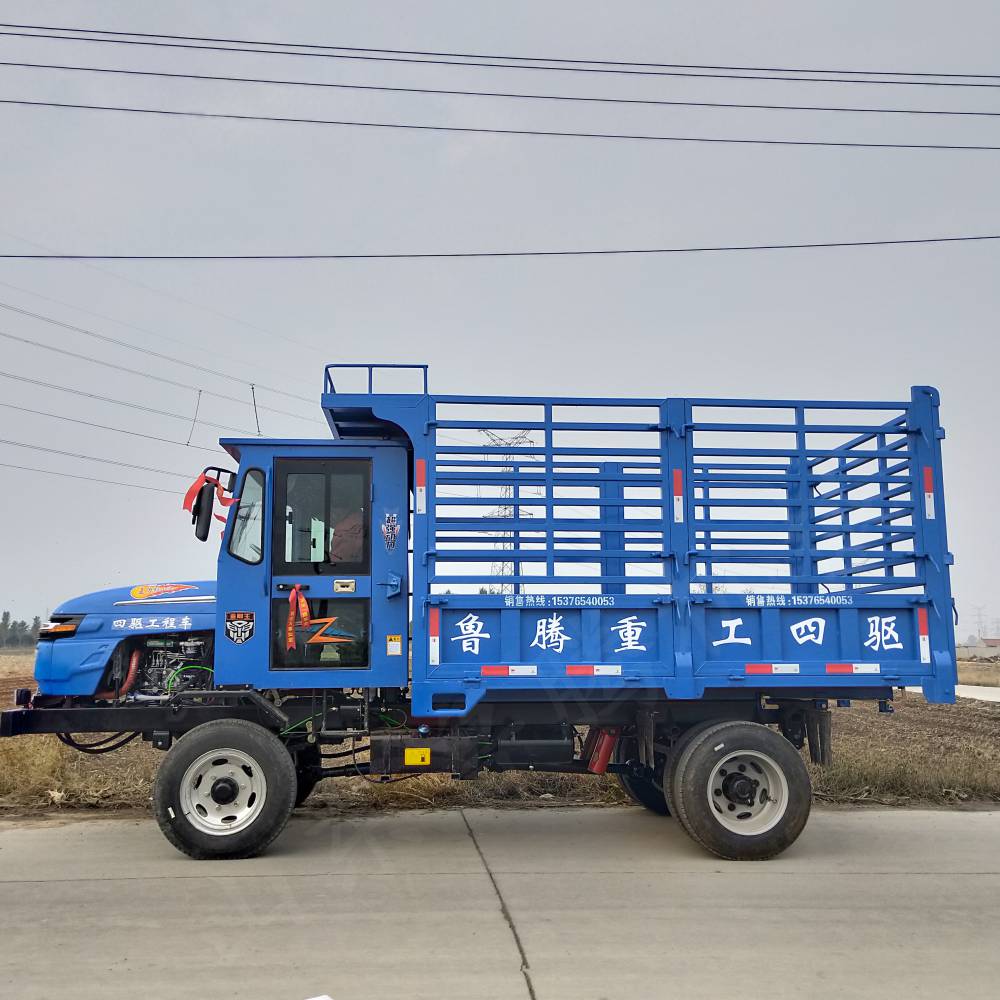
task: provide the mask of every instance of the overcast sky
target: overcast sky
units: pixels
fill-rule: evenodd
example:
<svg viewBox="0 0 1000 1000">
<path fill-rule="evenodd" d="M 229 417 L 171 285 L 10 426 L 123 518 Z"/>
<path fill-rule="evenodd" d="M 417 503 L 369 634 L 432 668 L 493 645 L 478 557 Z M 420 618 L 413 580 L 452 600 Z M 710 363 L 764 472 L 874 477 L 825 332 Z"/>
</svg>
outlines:
<svg viewBox="0 0 1000 1000">
<path fill-rule="evenodd" d="M 267 436 L 324 434 L 318 404 L 324 361 L 428 362 L 434 392 L 906 399 L 912 384 L 935 384 L 942 391 L 947 497 L 962 637 L 971 630 L 975 604 L 1000 617 L 996 556 L 999 242 L 958 245 L 651 257 L 323 263 L 0 263 L 0 301 L 302 396 L 300 401 L 260 389 L 259 402 L 306 418 L 259 413 Z M 365 252 L 668 246 L 911 238 L 1000 232 L 1000 152 L 767 147 L 457 134 L 207 120 L 0 106 L 0 250 L 111 253 Z M 730 3 L 456 2 L 58 2 L 5 0 L 2 21 L 355 46 L 698 64 L 996 73 L 1000 7 L 990 2 Z M 553 103 L 120 77 L 0 66 L 0 97 L 20 99 L 428 124 L 713 136 L 1000 145 L 1000 120 Z M 0 468 L 0 605 L 29 618 L 76 594 L 110 586 L 214 575 L 214 546 L 195 543 L 176 496 Z M 849 85 L 530 72 L 214 53 L 0 37 L 0 59 L 390 85 L 734 102 L 1000 111 L 996 89 Z M 179 473 L 174 477 L 0 444 L 0 461 L 181 491 L 211 454 L 2 408 L 0 438 Z M 0 338 L 0 369 L 184 415 L 193 413 L 196 394 Z M 0 330 L 246 400 L 247 385 L 192 371 L 0 308 Z M 0 401 L 175 440 L 187 440 L 187 423 L 0 378 Z M 203 398 L 201 418 L 253 430 L 250 405 Z M 220 431 L 199 424 L 192 443 L 209 447 Z"/>
</svg>

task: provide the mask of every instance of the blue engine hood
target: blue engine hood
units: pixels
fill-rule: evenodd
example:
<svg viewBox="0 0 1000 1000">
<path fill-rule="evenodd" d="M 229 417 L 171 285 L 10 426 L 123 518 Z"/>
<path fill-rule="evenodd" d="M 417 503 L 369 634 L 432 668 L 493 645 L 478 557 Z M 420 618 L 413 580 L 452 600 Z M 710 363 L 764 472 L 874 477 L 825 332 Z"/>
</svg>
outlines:
<svg viewBox="0 0 1000 1000">
<path fill-rule="evenodd" d="M 216 591 L 216 580 L 142 584 L 94 592 L 76 597 L 62 603 L 55 609 L 54 614 L 106 614 L 115 616 L 148 614 L 190 615 L 196 613 L 214 612 Z"/>
<path fill-rule="evenodd" d="M 145 636 L 214 631 L 216 615 L 216 581 L 187 581 L 176 583 L 150 583 L 106 590 L 79 596 L 63 603 L 55 609 L 54 615 L 81 615 L 77 631 L 71 636 L 39 641 L 36 652 L 35 675 L 40 693 L 47 695 L 91 695 L 96 691 L 106 666 L 120 642 Z"/>
</svg>

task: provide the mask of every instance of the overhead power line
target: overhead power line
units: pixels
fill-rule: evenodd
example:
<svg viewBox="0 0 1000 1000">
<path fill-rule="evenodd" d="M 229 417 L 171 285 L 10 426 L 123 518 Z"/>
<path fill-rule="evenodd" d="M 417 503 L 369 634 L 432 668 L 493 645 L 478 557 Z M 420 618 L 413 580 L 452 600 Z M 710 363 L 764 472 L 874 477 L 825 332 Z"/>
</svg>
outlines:
<svg viewBox="0 0 1000 1000">
<path fill-rule="evenodd" d="M 62 348 L 29 338 L 22 337 L 5 331 L 0 331 L 0 337 L 40 348 L 66 356 L 169 385 L 195 392 L 201 391 L 206 395 L 243 405 L 249 405 L 249 401 L 172 379 L 159 375 L 70 351 Z M 259 406 L 258 409 L 306 421 L 315 419 L 290 412 L 270 407 Z"/>
<path fill-rule="evenodd" d="M 46 302 L 58 305 L 155 338 L 159 341 L 167 341 L 187 349 L 195 346 L 191 342 L 114 317 L 63 299 L 44 294 L 39 291 L 5 281 L 0 281 L 0 287 L 7 288 Z M 159 295 L 177 300 L 209 312 L 216 312 L 210 307 L 206 307 L 169 292 L 119 274 L 111 270 L 81 261 L 81 266 L 97 273 L 104 274 Z M 229 364 L 237 363 L 254 371 L 255 363 L 250 357 L 236 357 L 232 351 L 225 353 L 219 350 L 214 350 L 199 343 L 196 349 L 201 354 L 218 358 Z M 0 229 L 0 236 L 6 235 L 43 251 L 52 252 L 51 247 L 28 240 Z M 280 334 L 272 333 L 261 328 L 260 331 L 273 338 L 281 338 Z M 269 374 L 278 375 L 287 373 L 272 370 L 269 366 Z M 225 314 L 218 314 L 237 322 L 243 322 Z M 288 377 L 303 378 L 301 372 L 294 376 L 288 373 Z M 273 363 L 273 359 L 269 359 L 269 365 Z"/>
<path fill-rule="evenodd" d="M 453 89 L 427 88 L 294 80 L 264 77 L 248 77 L 125 69 L 64 64 L 0 61 L 0 66 L 171 79 L 242 83 L 358 91 L 531 100 L 538 101 L 727 109 L 775 110 L 931 116 L 1000 117 L 1000 111 L 986 111 L 829 106 L 666 100 L 596 96 L 587 96 Z"/>
<path fill-rule="evenodd" d="M 945 150 L 961 151 L 1000 151 L 1000 146 L 970 144 L 861 142 L 660 135 L 636 133 L 617 133 L 470 127 L 275 116 L 130 107 L 126 106 L 4 99 L 0 99 L 0 104 L 20 106 L 154 115 L 159 116 L 256 122 L 356 127 L 413 131 L 476 134 L 664 142 L 676 143 L 851 148 Z"/>
<path fill-rule="evenodd" d="M 264 45 L 280 48 L 301 48 L 334 51 L 458 58 L 488 59 L 575 64 L 649 67 L 653 68 L 712 69 L 740 71 L 854 74 L 873 75 L 1000 78 L 1000 74 L 886 70 L 872 70 L 697 64 L 679 64 L 622 60 L 570 58 L 563 57 L 473 53 L 448 51 L 409 50 L 292 42 L 224 38 L 209 36 L 194 36 L 58 26 L 10 24 L 0 22 L 0 28 L 46 31 L 63 31 L 86 35 L 110 35 L 120 37 L 227 43 L 246 45 Z"/>
<path fill-rule="evenodd" d="M 691 66 L 684 64 L 618 62 L 606 60 L 571 60 L 541 57 L 455 55 L 444 59 L 433 53 L 412 55 L 403 50 L 384 50 L 223 39 L 119 32 L 99 32 L 121 36 L 111 38 L 82 33 L 96 29 L 50 28 L 43 26 L 29 26 L 33 31 L 1 30 L 0 36 L 132 46 L 376 62 L 475 67 L 556 72 L 607 74 L 654 77 L 681 77 L 916 86 L 1000 88 L 1000 82 L 978 82 L 1000 78 L 989 74 L 927 73 L 906 73 L 899 71 L 880 71 L 787 69 L 761 67 Z M 941 79 L 904 80 L 859 78 L 863 77 L 906 76 L 937 77 Z M 774 75 L 787 73 L 835 73 L 839 76 Z M 78 34 L 58 34 L 65 31 Z"/>
<path fill-rule="evenodd" d="M 7 463 L 0 463 L 0 467 L 14 470 L 25 471 L 96 483 L 132 488 L 167 494 L 175 496 L 179 495 L 178 491 L 138 484 L 128 483 L 78 475 L 70 473 L 42 469 Z"/>
<path fill-rule="evenodd" d="M 180 414 L 154 408 L 143 405 L 69 387 L 0 370 L 1 377 L 89 399 L 113 404 L 156 415 L 169 417 L 191 423 L 192 414 Z M 230 432 L 252 436 L 255 432 L 245 429 L 235 427 L 199 417 L 198 422 L 203 425 Z"/>
<path fill-rule="evenodd" d="M 140 438 L 211 453 L 217 453 L 218 449 L 194 445 L 184 442 L 136 431 L 126 428 L 111 426 L 85 420 L 75 417 L 35 409 L 10 403 L 0 402 L 0 407 L 34 415 L 39 415 L 85 426 Z"/>
<path fill-rule="evenodd" d="M 152 293 L 158 296 L 178 302 L 263 334 L 272 339 L 282 340 L 321 354 L 320 348 L 282 333 L 262 327 L 203 302 L 199 302 L 179 294 L 175 290 L 166 289 L 91 263 L 81 263 L 82 267 Z M 5 235 L 43 252 L 55 252 L 52 247 L 32 240 L 4 228 L 0 228 L 0 235 Z M 253 363 L 241 358 L 240 363 L 246 365 Z M 114 322 L 128 326 L 132 325 L 114 319 Z M 60 303 L 77 309 L 82 308 L 66 303 Z M 32 291 L 27 293 L 38 296 L 37 292 Z M 83 310 L 95 315 L 101 315 L 88 310 Z"/>
<path fill-rule="evenodd" d="M 312 404 L 314 400 L 257 382 L 253 382 L 227 373 L 155 351 L 151 349 L 120 339 L 34 312 L 0 300 L 0 309 L 26 316 L 40 321 L 108 343 L 210 375 L 251 387 L 261 388 L 273 393 Z"/>
<path fill-rule="evenodd" d="M 0 254 L 0 259 L 55 260 L 186 261 L 294 261 L 495 258 L 652 255 L 864 247 L 942 244 L 1000 240 L 1000 234 L 900 239 L 812 242 L 804 243 L 743 244 L 662 248 L 631 248 L 446 252 L 420 252 L 313 254 L 229 254 L 133 255 L 111 254 Z M 9 337 L 13 336 L 0 331 L 0 336 Z"/>
<path fill-rule="evenodd" d="M 0 444 L 67 457 L 95 462 L 182 478 L 190 479 L 190 474 L 177 472 L 139 465 L 106 458 L 84 455 L 77 452 L 67 451 L 4 439 L 0 439 Z"/>
</svg>

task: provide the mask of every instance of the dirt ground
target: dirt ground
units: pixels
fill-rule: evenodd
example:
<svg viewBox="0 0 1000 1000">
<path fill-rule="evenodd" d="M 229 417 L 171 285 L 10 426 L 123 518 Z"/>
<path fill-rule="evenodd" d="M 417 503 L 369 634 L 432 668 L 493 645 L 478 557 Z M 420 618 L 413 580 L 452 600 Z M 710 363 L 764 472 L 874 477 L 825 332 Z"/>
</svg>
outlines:
<svg viewBox="0 0 1000 1000">
<path fill-rule="evenodd" d="M 875 705 L 862 703 L 833 711 L 834 765 L 824 769 L 810 766 L 817 800 L 834 803 L 951 804 L 1000 801 L 1000 705 L 961 699 L 957 705 L 927 705 L 919 694 L 901 694 L 891 715 L 879 715 Z M 0 741 L 0 811 L 31 811 L 93 806 L 120 809 L 148 807 L 151 782 L 162 754 L 138 742 L 104 757 L 86 757 L 61 745 L 53 736 Z M 476 782 L 452 782 L 447 776 L 429 775 L 390 784 L 378 784 L 358 777 L 323 781 L 309 801 L 308 809 L 342 811 L 458 805 L 502 805 L 619 804 L 626 801 L 615 778 L 509 773 L 485 775 Z M 9 707 L 16 687 L 31 686 L 32 655 L 0 655 L 0 706 Z"/>
</svg>

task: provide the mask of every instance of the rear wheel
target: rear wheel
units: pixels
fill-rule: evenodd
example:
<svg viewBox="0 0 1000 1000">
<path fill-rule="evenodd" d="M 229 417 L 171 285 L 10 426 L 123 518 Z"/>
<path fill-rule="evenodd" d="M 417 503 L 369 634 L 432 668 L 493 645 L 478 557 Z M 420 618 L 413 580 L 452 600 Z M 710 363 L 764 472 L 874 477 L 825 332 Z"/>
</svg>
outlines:
<svg viewBox="0 0 1000 1000">
<path fill-rule="evenodd" d="M 196 727 L 174 744 L 158 772 L 153 791 L 153 811 L 162 832 L 177 849 L 196 859 L 250 857 L 261 853 L 282 831 L 293 808 L 297 789 L 295 768 L 285 745 L 273 734 L 257 724 L 242 720 L 217 720 Z"/>
<path fill-rule="evenodd" d="M 622 737 L 617 744 L 615 752 L 615 763 L 631 765 L 629 770 L 617 772 L 618 781 L 625 792 L 634 802 L 659 815 L 667 817 L 670 813 L 662 786 L 657 784 L 639 761 L 637 740 L 633 737 Z"/>
<path fill-rule="evenodd" d="M 693 839 L 717 856 L 731 860 L 762 860 L 776 856 L 792 844 L 804 829 L 811 807 L 811 786 L 805 766 L 795 748 L 782 736 L 761 724 L 733 721 L 706 726 L 685 743 L 676 763 L 670 792 L 679 820 Z"/>
</svg>

